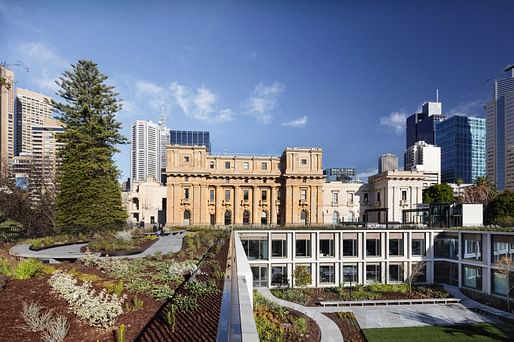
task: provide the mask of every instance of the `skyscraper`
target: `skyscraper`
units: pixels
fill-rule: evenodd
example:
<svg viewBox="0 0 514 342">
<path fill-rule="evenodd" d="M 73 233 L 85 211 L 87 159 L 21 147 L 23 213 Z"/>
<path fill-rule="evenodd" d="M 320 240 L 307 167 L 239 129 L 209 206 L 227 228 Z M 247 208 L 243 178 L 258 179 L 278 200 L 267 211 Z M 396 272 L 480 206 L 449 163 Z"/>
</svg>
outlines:
<svg viewBox="0 0 514 342">
<path fill-rule="evenodd" d="M 161 173 L 161 157 L 160 153 L 161 149 L 160 140 L 160 126 L 152 121 L 138 120 L 132 124 L 131 159 L 131 182 L 132 184 L 146 181 L 147 177 L 152 177 L 159 182 Z"/>
<path fill-rule="evenodd" d="M 32 126 L 41 126 L 44 124 L 44 120 L 52 117 L 52 113 L 51 98 L 47 96 L 26 89 L 16 88 L 16 131 L 15 154 L 17 155 L 23 152 L 32 153 Z"/>
<path fill-rule="evenodd" d="M 423 141 L 418 141 L 407 149 L 404 157 L 405 161 L 404 168 L 407 171 L 418 171 L 423 172 L 425 176 L 425 180 L 433 184 L 437 184 L 441 182 L 441 151 L 440 147 L 429 144 Z"/>
<path fill-rule="evenodd" d="M 390 153 L 386 153 L 379 156 L 378 163 L 378 172 L 379 174 L 383 172 L 389 171 L 398 170 L 398 157 L 395 155 Z"/>
<path fill-rule="evenodd" d="M 441 122 L 437 123 L 436 136 L 436 143 L 441 149 L 441 182 L 454 183 L 460 178 L 466 183 L 472 183 L 478 176 L 485 176 L 486 172 L 485 153 L 485 142 L 486 136 L 485 119 L 480 118 L 457 115 L 449 118 Z"/>
<path fill-rule="evenodd" d="M 503 70 L 508 74 L 508 77 L 494 81 L 494 88 L 493 99 L 485 104 L 486 118 L 486 142 L 487 162 L 486 166 L 488 179 L 500 190 L 514 190 L 514 65 L 510 65 Z"/>
<path fill-rule="evenodd" d="M 206 146 L 209 152 L 211 151 L 211 146 L 209 136 L 209 131 L 190 131 L 170 130 L 170 143 L 173 145 L 183 145 L 192 146 L 196 145 L 201 146 Z"/>
<path fill-rule="evenodd" d="M 406 119 L 406 149 L 407 149 L 419 141 L 424 141 L 429 144 L 433 145 L 435 142 L 435 127 L 436 123 L 444 119 L 445 117 L 442 113 L 442 103 L 437 101 L 438 102 L 428 102 L 422 105 L 422 113 L 414 113 Z"/>
<path fill-rule="evenodd" d="M 14 73 L 10 70 L 0 65 L 0 129 L 0 168 L 3 172 L 5 170 L 4 165 L 9 164 L 14 155 L 14 101 L 15 103 L 14 94 Z"/>
</svg>

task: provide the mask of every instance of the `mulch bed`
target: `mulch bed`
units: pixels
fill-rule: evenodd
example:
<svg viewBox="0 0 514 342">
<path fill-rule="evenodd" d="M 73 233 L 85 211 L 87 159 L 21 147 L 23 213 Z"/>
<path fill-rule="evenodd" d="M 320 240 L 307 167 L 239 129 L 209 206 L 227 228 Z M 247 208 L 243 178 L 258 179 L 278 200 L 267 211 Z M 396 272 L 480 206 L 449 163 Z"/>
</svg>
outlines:
<svg viewBox="0 0 514 342">
<path fill-rule="evenodd" d="M 135 341 L 151 342 L 156 341 L 216 341 L 224 283 L 224 278 L 217 280 L 218 293 L 204 296 L 198 298 L 198 308 L 189 313 L 175 312 L 176 322 L 173 332 L 164 319 L 167 312 L 167 303 L 165 303 L 141 332 Z M 225 243 L 215 258 L 223 271 L 225 271 L 228 253 L 229 240 L 227 239 Z M 207 270 L 206 274 L 198 275 L 197 279 L 203 281 L 208 280 L 212 270 Z M 182 288 L 177 290 L 177 293 L 184 294 L 188 293 Z"/>
<path fill-rule="evenodd" d="M 336 313 L 322 313 L 336 323 L 340 330 L 343 336 L 345 342 L 367 342 L 367 338 L 362 331 L 357 321 L 354 317 L 349 319 L 348 317 L 342 318 Z"/>
<path fill-rule="evenodd" d="M 296 318 L 301 317 L 305 318 L 307 322 L 308 326 L 307 331 L 300 341 L 311 342 L 319 342 L 321 339 L 321 332 L 319 327 L 313 319 L 296 311 L 288 308 L 289 313 Z M 286 334 L 284 341 L 293 342 L 299 341 L 298 336 L 291 336 Z"/>
<path fill-rule="evenodd" d="M 4 289 L 0 291 L 0 341 L 41 341 L 40 333 L 24 330 L 24 321 L 22 317 L 22 302 L 36 302 L 48 309 L 52 309 L 55 314 L 61 314 L 68 318 L 70 326 L 65 342 L 97 342 L 107 342 L 116 341 L 116 328 L 122 324 L 126 325 L 125 341 L 215 341 L 220 311 L 224 280 L 218 281 L 219 294 L 204 296 L 198 299 L 199 308 L 190 314 L 176 313 L 177 322 L 175 332 L 171 333 L 169 328 L 162 318 L 162 314 L 165 307 L 162 302 L 157 302 L 149 295 L 140 293 L 136 296 L 144 301 L 144 308 L 123 314 L 117 319 L 115 327 L 107 330 L 100 328 L 95 328 L 80 320 L 76 316 L 70 309 L 66 301 L 58 296 L 51 293 L 51 288 L 48 282 L 50 276 L 46 275 L 26 280 L 7 280 Z M 69 270 L 73 268 L 77 271 L 90 274 L 94 274 L 105 280 L 118 281 L 109 277 L 96 268 L 88 267 L 79 262 L 73 263 L 65 263 L 55 265 L 58 269 Z M 228 251 L 228 238 L 216 257 L 222 270 L 225 270 Z M 134 294 L 127 293 L 128 297 L 125 303 L 131 303 Z M 208 275 L 199 275 L 198 280 L 208 280 Z M 188 257 L 176 255 L 175 260 L 184 260 Z M 99 286 L 93 284 L 94 289 L 101 290 Z M 199 254 L 205 252 L 206 248 L 201 248 Z"/>
</svg>

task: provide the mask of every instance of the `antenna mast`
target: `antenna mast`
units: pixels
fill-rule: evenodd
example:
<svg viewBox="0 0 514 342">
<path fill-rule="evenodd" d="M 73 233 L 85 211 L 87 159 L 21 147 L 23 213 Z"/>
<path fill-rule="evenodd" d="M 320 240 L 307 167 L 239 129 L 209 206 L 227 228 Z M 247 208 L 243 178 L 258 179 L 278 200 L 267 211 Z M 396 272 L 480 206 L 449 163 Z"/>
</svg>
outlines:
<svg viewBox="0 0 514 342">
<path fill-rule="evenodd" d="M 165 127 L 166 125 L 166 121 L 165 123 L 166 118 L 165 111 L 165 105 L 163 104 L 162 103 L 161 108 L 160 121 L 161 127 Z"/>
<path fill-rule="evenodd" d="M 439 92 L 437 87 L 436 90 L 436 102 L 439 102 Z"/>
</svg>

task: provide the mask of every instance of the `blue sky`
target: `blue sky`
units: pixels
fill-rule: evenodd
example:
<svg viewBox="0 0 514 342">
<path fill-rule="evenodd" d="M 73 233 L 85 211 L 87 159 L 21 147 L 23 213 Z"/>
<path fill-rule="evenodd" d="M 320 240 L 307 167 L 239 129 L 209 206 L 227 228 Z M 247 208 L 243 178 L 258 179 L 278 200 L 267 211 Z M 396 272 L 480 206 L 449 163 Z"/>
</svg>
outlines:
<svg viewBox="0 0 514 342">
<path fill-rule="evenodd" d="M 493 92 L 490 79 L 501 76 L 503 67 L 514 62 L 514 1 L 188 1 L 0 1 L 0 61 L 13 64 L 21 60 L 30 71 L 14 66 L 16 86 L 54 95 L 56 87 L 53 81 L 72 63 L 80 59 L 92 59 L 106 73 L 124 101 L 124 110 L 117 115 L 123 124 L 123 133 L 128 137 L 131 123 L 137 119 L 159 120 L 161 105 L 165 104 L 168 127 L 173 129 L 210 130 L 213 153 L 280 154 L 286 146 L 316 146 L 324 149 L 324 167 L 355 167 L 362 176 L 375 172 L 378 154 L 389 152 L 398 154 L 401 161 L 405 145 L 404 118 L 418 109 L 425 100 L 433 100 L 438 87 L 444 113 L 483 116 L 483 105 Z M 129 176 L 129 148 L 127 144 L 115 158 L 124 178 Z"/>
</svg>

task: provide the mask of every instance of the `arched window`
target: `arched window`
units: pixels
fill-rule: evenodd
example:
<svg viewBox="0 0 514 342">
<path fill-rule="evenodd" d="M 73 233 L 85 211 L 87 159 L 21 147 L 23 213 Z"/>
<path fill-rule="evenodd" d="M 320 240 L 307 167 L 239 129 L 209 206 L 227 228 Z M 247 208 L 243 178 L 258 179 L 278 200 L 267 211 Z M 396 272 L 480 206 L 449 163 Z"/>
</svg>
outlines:
<svg viewBox="0 0 514 342">
<path fill-rule="evenodd" d="M 268 223 L 268 216 L 266 211 L 262 211 L 261 216 L 261 225 L 267 225 Z"/>
<path fill-rule="evenodd" d="M 245 210 L 243 213 L 243 225 L 249 225 L 250 223 L 250 212 L 249 210 Z"/>
<path fill-rule="evenodd" d="M 306 210 L 302 210 L 300 215 L 300 219 L 301 223 L 307 225 L 308 223 L 308 212 Z"/>
<path fill-rule="evenodd" d="M 334 211 L 332 217 L 332 224 L 338 224 L 339 222 L 339 215 L 338 211 Z"/>
<path fill-rule="evenodd" d="M 231 225 L 232 223 L 232 218 L 231 211 L 229 210 L 227 210 L 224 215 L 224 224 L 227 225 Z"/>
<path fill-rule="evenodd" d="M 189 210 L 185 210 L 184 213 L 184 219 L 183 221 L 184 225 L 189 225 L 191 224 L 190 220 L 191 222 L 191 212 Z"/>
</svg>

